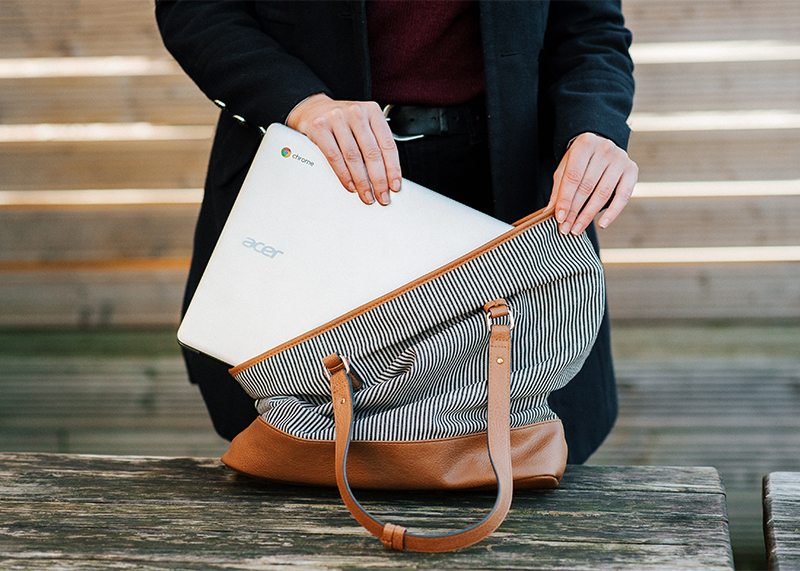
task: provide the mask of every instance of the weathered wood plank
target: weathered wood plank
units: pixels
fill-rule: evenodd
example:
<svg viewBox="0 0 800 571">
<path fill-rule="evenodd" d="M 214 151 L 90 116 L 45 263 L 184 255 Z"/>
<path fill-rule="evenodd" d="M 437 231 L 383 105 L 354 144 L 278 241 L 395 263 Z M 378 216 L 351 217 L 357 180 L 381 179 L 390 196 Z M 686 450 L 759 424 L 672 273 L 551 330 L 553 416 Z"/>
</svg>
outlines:
<svg viewBox="0 0 800 571">
<path fill-rule="evenodd" d="M 763 499 L 765 540 L 770 570 L 781 571 L 792 571 L 800 570 L 800 472 L 773 472 L 764 477 L 763 484 Z"/>
<path fill-rule="evenodd" d="M 212 140 L 66 142 L 61 143 L 50 142 L 0 145 L 0 190 L 60 190 L 109 188 L 198 188 L 203 186 Z"/>
<path fill-rule="evenodd" d="M 166 51 L 160 39 L 155 20 L 153 3 L 148 0 L 109 1 L 105 0 L 47 0 L 32 2 L 25 0 L 3 0 L 0 4 L 0 52 L 5 57 L 39 57 L 113 55 L 142 55 L 167 56 Z"/>
<path fill-rule="evenodd" d="M 139 205 L 40 207 L 20 207 L 0 208 L 0 261 L 97 260 L 160 258 L 190 258 L 192 249 L 192 241 L 199 205 L 173 205 Z"/>
<path fill-rule="evenodd" d="M 627 24 L 634 34 L 635 41 L 646 42 L 720 40 L 769 39 L 795 41 L 797 37 L 797 23 L 800 19 L 800 6 L 792 0 L 771 0 L 756 2 L 740 2 L 736 0 L 675 0 L 668 2 L 657 0 L 624 0 L 623 9 Z"/>
<path fill-rule="evenodd" d="M 3 454 L 0 460 L 0 487 L 9 491 L 0 500 L 11 533 L 0 552 L 22 569 L 44 564 L 61 568 L 114 562 L 145 568 L 253 566 L 272 570 L 289 566 L 329 569 L 351 567 L 467 569 L 663 569 L 732 569 L 722 487 L 714 469 L 569 468 L 559 491 L 517 493 L 511 514 L 499 531 L 477 546 L 451 555 L 392 554 L 354 523 L 334 490 L 267 485 L 231 474 L 216 461 L 205 459 L 157 459 Z M 459 527 L 491 505 L 492 494 L 398 494 L 360 493 L 362 500 L 378 513 L 401 514 L 400 521 L 429 527 L 433 517 Z"/>
<path fill-rule="evenodd" d="M 0 123 L 11 124 L 149 122 L 160 124 L 191 125 L 215 124 L 218 114 L 218 108 L 206 98 L 181 70 L 177 75 L 102 77 L 72 77 L 0 79 Z"/>
<path fill-rule="evenodd" d="M 665 113 L 669 112 L 756 109 L 780 109 L 795 110 L 800 108 L 800 61 L 765 61 L 761 62 L 687 63 L 648 65 L 635 66 L 636 91 L 633 112 Z"/>
</svg>

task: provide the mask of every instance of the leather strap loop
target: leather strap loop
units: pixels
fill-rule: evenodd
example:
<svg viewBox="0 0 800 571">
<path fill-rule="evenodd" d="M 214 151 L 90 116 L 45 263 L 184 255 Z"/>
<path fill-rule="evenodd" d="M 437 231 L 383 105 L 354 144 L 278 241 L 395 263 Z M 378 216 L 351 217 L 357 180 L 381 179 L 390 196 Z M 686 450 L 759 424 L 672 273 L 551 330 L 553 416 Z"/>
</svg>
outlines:
<svg viewBox="0 0 800 571">
<path fill-rule="evenodd" d="M 354 518 L 366 529 L 381 540 L 385 547 L 393 549 L 432 553 L 452 551 L 473 545 L 494 532 L 504 520 L 510 508 L 513 494 L 513 481 L 510 446 L 510 327 L 505 324 L 495 324 L 491 327 L 488 373 L 488 406 L 487 433 L 489 457 L 497 480 L 497 497 L 491 512 L 478 524 L 458 532 L 439 535 L 422 535 L 407 533 L 405 528 L 378 520 L 366 511 L 355 498 L 347 480 L 346 470 L 347 456 L 353 432 L 353 388 L 350 373 L 338 355 L 332 354 L 325 358 L 324 363 L 330 376 L 335 422 L 336 478 L 341 497 Z M 495 300 L 492 307 L 501 306 L 495 315 L 503 315 L 505 300 Z"/>
<path fill-rule="evenodd" d="M 382 539 L 382 544 L 388 549 L 392 549 L 400 551 L 404 551 L 404 536 L 407 530 L 406 528 L 401 526 L 390 523 L 385 523 Z"/>
</svg>

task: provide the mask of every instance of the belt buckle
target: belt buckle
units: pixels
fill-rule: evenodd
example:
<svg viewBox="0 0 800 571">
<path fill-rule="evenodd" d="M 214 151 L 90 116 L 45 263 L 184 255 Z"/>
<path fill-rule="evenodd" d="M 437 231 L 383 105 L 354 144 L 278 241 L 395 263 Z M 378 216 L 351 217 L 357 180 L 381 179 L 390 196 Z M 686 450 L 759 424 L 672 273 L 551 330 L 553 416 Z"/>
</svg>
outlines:
<svg viewBox="0 0 800 571">
<path fill-rule="evenodd" d="M 392 132 L 392 136 L 395 141 L 401 142 L 414 140 L 419 139 L 424 137 L 426 135 L 422 134 L 405 136 L 398 135 Z M 395 107 L 395 104 L 388 104 L 384 107 L 383 112 L 385 119 L 388 123 L 391 119 L 389 116 L 392 108 Z M 391 132 L 391 125 L 389 125 L 390 129 Z"/>
</svg>

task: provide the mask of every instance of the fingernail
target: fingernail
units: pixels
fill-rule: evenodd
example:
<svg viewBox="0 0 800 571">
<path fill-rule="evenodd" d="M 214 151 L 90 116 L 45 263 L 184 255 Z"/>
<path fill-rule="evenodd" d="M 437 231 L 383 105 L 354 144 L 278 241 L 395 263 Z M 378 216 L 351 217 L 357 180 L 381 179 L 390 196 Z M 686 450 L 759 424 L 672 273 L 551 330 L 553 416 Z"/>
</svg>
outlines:
<svg viewBox="0 0 800 571">
<path fill-rule="evenodd" d="M 610 222 L 609 218 L 605 217 L 607 218 L 603 218 L 599 223 L 600 228 L 604 228 L 603 229 L 607 228 L 610 223 Z"/>
<path fill-rule="evenodd" d="M 577 223 L 571 228 L 571 233 L 576 236 L 579 235 L 582 229 L 583 228 L 581 223 Z"/>
<path fill-rule="evenodd" d="M 374 202 L 374 197 L 371 191 L 367 191 L 364 196 L 366 200 L 367 204 L 373 204 Z"/>
<path fill-rule="evenodd" d="M 353 182 L 349 182 L 351 183 L 348 183 L 347 187 L 350 192 L 356 192 L 357 189 L 356 188 Z"/>
<path fill-rule="evenodd" d="M 565 235 L 569 233 L 570 229 L 570 224 L 566 222 L 564 222 L 564 223 L 560 225 L 560 232 Z"/>
<path fill-rule="evenodd" d="M 388 192 L 384 192 L 380 194 L 380 203 L 385 206 L 390 204 L 390 196 Z"/>
<path fill-rule="evenodd" d="M 397 192 L 400 191 L 401 187 L 401 180 L 399 179 L 395 179 L 392 183 L 391 187 L 393 191 Z"/>
<path fill-rule="evenodd" d="M 562 210 L 559 210 L 556 215 L 556 220 L 560 223 L 564 222 L 564 221 L 566 217 L 566 211 Z"/>
</svg>

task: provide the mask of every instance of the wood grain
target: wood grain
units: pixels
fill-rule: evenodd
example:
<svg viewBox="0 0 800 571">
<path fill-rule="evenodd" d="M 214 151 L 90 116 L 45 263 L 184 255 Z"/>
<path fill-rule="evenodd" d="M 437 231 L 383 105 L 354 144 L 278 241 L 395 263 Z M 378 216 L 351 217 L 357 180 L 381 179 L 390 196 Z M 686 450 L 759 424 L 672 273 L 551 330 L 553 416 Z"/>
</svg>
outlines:
<svg viewBox="0 0 800 571">
<path fill-rule="evenodd" d="M 800 129 L 779 130 L 704 131 L 686 132 L 632 132 L 628 154 L 640 165 L 639 181 L 709 181 L 732 180 L 775 180 L 800 178 Z"/>
<path fill-rule="evenodd" d="M 793 0 L 774 0 L 755 2 L 741 2 L 737 0 L 675 0 L 668 2 L 657 0 L 625 0 L 623 7 L 626 23 L 632 31 L 636 42 L 706 41 L 715 40 L 767 39 L 797 41 L 796 21 L 800 20 L 800 5 Z"/>
<path fill-rule="evenodd" d="M 161 42 L 155 19 L 153 3 L 148 0 L 109 1 L 105 0 L 47 0 L 32 2 L 25 0 L 0 0 L 0 52 L 5 57 L 41 57 L 115 55 L 141 55 L 166 56 L 167 52 Z"/>
<path fill-rule="evenodd" d="M 641 65 L 635 66 L 636 91 L 633 112 L 669 113 L 673 112 L 754 109 L 782 109 L 795 110 L 800 108 L 800 61 L 766 61 L 760 62 L 688 63 Z"/>
<path fill-rule="evenodd" d="M 764 519 L 765 539 L 770 570 L 779 571 L 793 571 L 800 570 L 800 472 L 774 472 L 765 476 L 763 481 L 764 499 Z"/>
<path fill-rule="evenodd" d="M 237 476 L 223 468 L 217 460 L 184 458 L 86 457 L 8 453 L 0 455 L 0 487 L 8 491 L 0 500 L 9 535 L 0 548 L 0 554 L 18 568 L 52 567 L 64 569 L 109 565 L 134 566 L 140 569 L 252 567 L 275 569 L 287 567 L 325 569 L 377 567 L 384 569 L 534 569 L 732 569 L 722 484 L 715 470 L 706 468 L 626 468 L 570 467 L 558 491 L 517 493 L 509 518 L 493 536 L 476 546 L 454 554 L 435 555 L 390 553 L 353 521 L 334 490 L 268 485 Z M 480 516 L 494 498 L 489 494 L 385 494 L 361 492 L 358 496 L 382 517 L 388 514 L 405 525 L 430 527 L 432 520 L 446 528 Z"/>
<path fill-rule="evenodd" d="M 216 121 L 219 109 L 207 99 L 184 73 L 173 75 L 103 77 L 76 77 L 0 79 L 0 124 L 148 122 L 171 125 L 213 125 Z"/>
<path fill-rule="evenodd" d="M 797 319 L 800 315 L 800 264 L 789 262 L 757 263 L 672 264 L 606 266 L 606 275 L 609 312 L 613 319 L 667 320 L 676 319 L 703 320 L 728 319 Z"/>
<path fill-rule="evenodd" d="M 199 188 L 203 186 L 212 140 L 141 141 L 51 142 L 0 145 L 0 190 L 56 190 L 113 188 Z"/>
<path fill-rule="evenodd" d="M 0 208 L 0 262 L 68 261 L 174 258 L 190 258 L 192 249 L 192 239 L 200 205 L 117 205 L 113 206 L 89 206 L 21 207 Z"/>
</svg>

